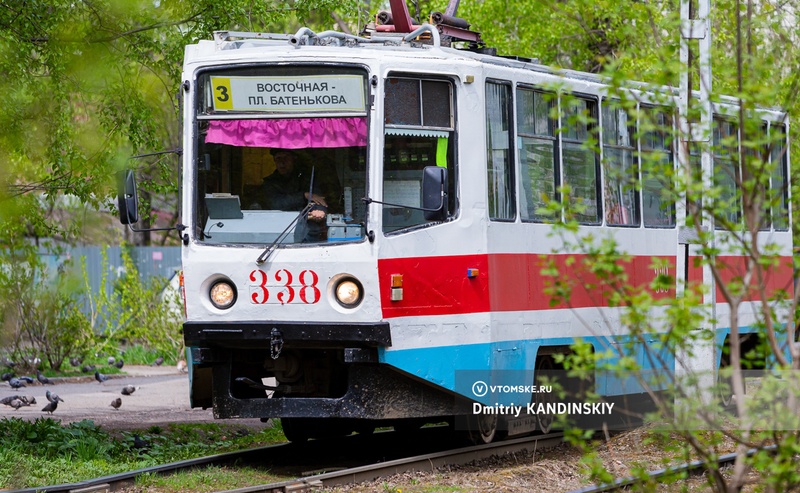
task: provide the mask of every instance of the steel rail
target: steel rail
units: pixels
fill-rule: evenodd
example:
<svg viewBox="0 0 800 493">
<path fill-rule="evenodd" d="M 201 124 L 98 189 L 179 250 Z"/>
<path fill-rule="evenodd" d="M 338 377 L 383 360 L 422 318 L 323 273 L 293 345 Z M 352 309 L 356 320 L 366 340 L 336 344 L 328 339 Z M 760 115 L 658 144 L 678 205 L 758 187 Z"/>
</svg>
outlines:
<svg viewBox="0 0 800 493">
<path fill-rule="evenodd" d="M 262 454 L 266 452 L 280 453 L 281 447 L 290 447 L 288 443 L 274 445 L 226 453 L 179 461 L 163 465 L 153 466 L 132 471 L 124 472 L 72 483 L 56 485 L 34 487 L 15 490 L 3 490 L 4 493 L 90 493 L 110 492 L 133 483 L 137 477 L 146 474 L 172 474 L 179 471 L 209 465 L 228 463 L 252 455 Z"/>
<path fill-rule="evenodd" d="M 573 490 L 567 493 L 601 493 L 620 490 L 624 488 L 638 484 L 642 482 L 642 478 L 631 476 L 617 479 L 613 482 L 599 485 L 592 485 L 579 489 Z M 651 479 L 658 479 L 664 477 L 668 477 L 680 473 L 694 473 L 707 468 L 709 463 L 699 460 L 652 471 L 648 473 L 647 477 Z M 720 456 L 715 462 L 719 468 L 720 466 L 731 464 L 735 461 L 738 454 L 732 453 Z M 759 450 L 763 450 L 770 451 L 775 449 L 774 445 L 758 449 L 749 449 L 746 455 L 751 456 Z"/>
<path fill-rule="evenodd" d="M 498 455 L 523 451 L 551 448 L 563 442 L 563 433 L 553 433 L 545 435 L 533 436 L 433 453 L 400 459 L 299 478 L 295 480 L 229 490 L 220 493 L 288 493 L 311 491 L 323 487 L 330 487 L 363 482 L 405 472 L 424 471 L 432 471 L 447 465 L 460 465 Z"/>
</svg>

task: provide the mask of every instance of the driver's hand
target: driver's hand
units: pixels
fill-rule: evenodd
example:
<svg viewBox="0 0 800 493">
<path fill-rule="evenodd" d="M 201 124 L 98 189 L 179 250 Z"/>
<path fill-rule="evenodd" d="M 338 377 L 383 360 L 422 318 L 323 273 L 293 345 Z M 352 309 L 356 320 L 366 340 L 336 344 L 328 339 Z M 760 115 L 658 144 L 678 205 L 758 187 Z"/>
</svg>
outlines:
<svg viewBox="0 0 800 493">
<path fill-rule="evenodd" d="M 313 221 L 320 222 L 325 220 L 326 215 L 325 211 L 319 210 L 313 210 L 308 213 L 308 220 Z"/>
</svg>

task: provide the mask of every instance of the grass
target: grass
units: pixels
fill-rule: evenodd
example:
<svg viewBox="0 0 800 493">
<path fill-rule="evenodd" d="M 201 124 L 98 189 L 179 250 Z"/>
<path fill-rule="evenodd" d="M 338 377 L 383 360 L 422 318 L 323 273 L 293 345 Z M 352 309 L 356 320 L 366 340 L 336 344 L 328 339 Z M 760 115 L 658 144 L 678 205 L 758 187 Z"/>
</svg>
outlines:
<svg viewBox="0 0 800 493">
<path fill-rule="evenodd" d="M 236 489 L 248 484 L 253 485 L 277 482 L 290 479 L 284 476 L 277 476 L 264 471 L 246 467 L 238 466 L 232 467 L 224 466 L 222 467 L 210 467 L 200 468 L 171 475 L 161 475 L 149 474 L 141 476 L 136 480 L 136 487 L 148 491 L 156 491 L 168 493 L 189 491 L 200 493 Z"/>
<path fill-rule="evenodd" d="M 203 456 L 284 442 L 285 438 L 279 428 L 268 428 L 258 431 L 232 425 L 209 424 L 171 424 L 165 428 L 155 427 L 140 431 L 109 434 L 88 420 L 63 426 L 50 418 L 40 418 L 34 421 L 26 421 L 16 418 L 0 419 L 0 489 L 16 489 L 76 482 L 97 477 Z M 215 489 L 224 489 L 225 478 L 230 478 L 231 484 L 241 485 L 252 480 L 258 483 L 270 480 L 270 475 L 263 471 L 243 469 L 242 476 L 234 475 L 228 470 L 219 470 L 217 479 L 210 482 Z M 180 482 L 208 481 L 210 469 L 187 472 L 172 481 L 168 477 L 147 479 L 142 481 L 170 481 Z M 166 491 L 201 491 L 195 487 L 181 489 L 165 486 Z M 137 437 L 147 443 L 144 448 L 136 448 Z"/>
</svg>

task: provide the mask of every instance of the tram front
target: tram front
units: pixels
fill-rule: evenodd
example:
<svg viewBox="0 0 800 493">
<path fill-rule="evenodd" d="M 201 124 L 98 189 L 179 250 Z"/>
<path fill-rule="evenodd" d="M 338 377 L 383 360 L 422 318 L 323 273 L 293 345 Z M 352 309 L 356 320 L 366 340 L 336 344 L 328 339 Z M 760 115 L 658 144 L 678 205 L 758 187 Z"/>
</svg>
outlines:
<svg viewBox="0 0 800 493">
<path fill-rule="evenodd" d="M 187 51 L 183 88 L 186 96 L 184 134 L 183 204 L 186 227 L 182 260 L 186 308 L 185 339 L 189 351 L 192 407 L 213 407 L 216 418 L 283 418 L 284 427 L 295 439 L 318 435 L 321 429 L 347 432 L 383 421 L 452 413 L 452 399 L 428 387 L 416 385 L 378 362 L 380 349 L 392 346 L 389 324 L 382 319 L 378 280 L 375 234 L 370 230 L 368 218 L 370 189 L 369 159 L 371 82 L 366 65 L 306 61 L 292 64 L 248 61 L 246 55 L 235 63 L 209 63 L 202 44 Z M 414 173 L 422 184 L 423 168 Z"/>
</svg>

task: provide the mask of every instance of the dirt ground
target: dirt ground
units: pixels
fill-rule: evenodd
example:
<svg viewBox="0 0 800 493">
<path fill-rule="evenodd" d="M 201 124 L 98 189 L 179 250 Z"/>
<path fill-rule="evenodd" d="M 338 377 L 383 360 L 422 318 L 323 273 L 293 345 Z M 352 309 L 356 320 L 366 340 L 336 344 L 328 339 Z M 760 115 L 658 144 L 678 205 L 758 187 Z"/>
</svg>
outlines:
<svg viewBox="0 0 800 493">
<path fill-rule="evenodd" d="M 0 418 L 15 417 L 31 420 L 42 417 L 51 417 L 65 424 L 89 418 L 106 430 L 144 429 L 150 426 L 190 422 L 233 422 L 240 426 L 258 427 L 267 426 L 257 419 L 229 420 L 215 420 L 211 410 L 191 409 L 189 401 L 189 378 L 185 372 L 179 372 L 175 367 L 125 366 L 122 374 L 108 375 L 109 379 L 103 383 L 98 383 L 93 376 L 54 379 L 54 384 L 41 386 L 38 382 L 16 390 L 4 382 L 0 386 L 0 399 L 12 395 L 34 396 L 36 404 L 16 410 L 10 407 L 0 405 Z M 48 404 L 45 394 L 47 390 L 58 394 L 63 400 L 51 416 L 41 410 Z M 126 396 L 120 393 L 126 384 L 138 387 L 132 395 Z M 112 408 L 110 403 L 118 397 L 123 401 L 119 409 Z"/>
</svg>

